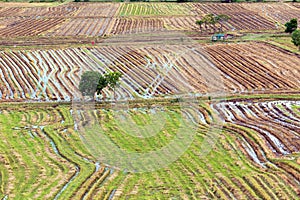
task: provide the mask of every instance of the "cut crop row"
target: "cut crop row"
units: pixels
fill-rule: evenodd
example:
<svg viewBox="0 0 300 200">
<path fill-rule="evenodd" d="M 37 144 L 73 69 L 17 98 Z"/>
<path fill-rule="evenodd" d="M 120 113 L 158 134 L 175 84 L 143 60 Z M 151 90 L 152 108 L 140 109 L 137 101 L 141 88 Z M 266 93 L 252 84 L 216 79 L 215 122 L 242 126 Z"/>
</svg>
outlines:
<svg viewBox="0 0 300 200">
<path fill-rule="evenodd" d="M 76 3 L 72 4 L 75 6 L 79 6 L 79 9 L 75 16 L 78 17 L 114 17 L 116 14 L 121 4 L 115 3 Z"/>
<path fill-rule="evenodd" d="M 19 20 L 4 27 L 0 29 L 0 36 L 4 37 L 13 36 L 33 36 L 38 35 L 53 28 L 64 21 L 64 19 L 60 18 L 46 18 L 42 19 L 25 19 Z"/>
<path fill-rule="evenodd" d="M 259 3 L 257 4 L 242 4 L 246 9 L 251 10 L 258 13 L 262 16 L 266 18 L 271 19 L 272 21 L 281 23 L 282 25 L 289 21 L 293 18 L 300 18 L 300 10 L 288 4 L 263 4 Z M 300 26 L 300 25 L 298 26 L 299 28 Z"/>
<path fill-rule="evenodd" d="M 294 3 L 291 5 L 297 8 L 300 9 L 300 5 L 296 3 Z"/>
<path fill-rule="evenodd" d="M 260 135 L 264 139 L 266 144 L 272 152 L 273 156 L 281 155 L 285 155 L 293 153 L 300 151 L 299 135 L 300 125 L 299 120 L 300 116 L 296 114 L 293 111 L 292 107 L 297 106 L 298 108 L 299 102 L 287 101 L 276 101 L 272 102 L 246 103 L 238 102 L 222 103 L 218 104 L 215 108 L 219 112 L 223 119 L 229 122 L 251 129 Z M 258 155 L 255 157 L 262 159 L 261 153 L 255 153 Z M 249 145 L 255 148 L 254 152 L 258 149 L 255 146 Z M 250 142 L 249 138 L 245 138 L 245 140 Z"/>
<path fill-rule="evenodd" d="M 120 47 L 116 46 L 82 49 L 74 49 L 56 50 L 2 53 L 0 68 L 2 72 L 1 79 L 1 98 L 6 100 L 29 99 L 60 100 L 68 100 L 81 97 L 78 89 L 78 85 L 81 73 L 86 70 L 107 71 L 119 71 L 123 74 L 121 85 L 116 91 L 116 98 L 131 98 L 138 97 L 145 98 L 162 95 L 186 94 L 192 92 L 199 94 L 222 92 L 245 92 L 288 91 L 296 91 L 299 86 L 298 81 L 300 76 L 297 72 L 299 65 L 299 59 L 296 55 L 284 53 L 281 49 L 268 45 L 253 43 L 248 44 L 241 44 L 219 45 L 203 47 L 197 45 L 185 46 L 177 45 L 138 47 Z M 112 94 L 104 89 L 104 97 L 111 98 Z"/>
<path fill-rule="evenodd" d="M 251 43 L 249 44 L 240 44 L 218 45 L 204 47 L 210 56 L 217 68 L 222 71 L 224 78 L 224 83 L 232 92 L 251 92 L 256 91 L 279 90 L 295 90 L 300 87 L 298 81 L 300 77 L 298 72 L 299 68 L 300 58 L 297 56 L 286 52 L 276 47 L 269 45 L 257 43 Z"/>
<path fill-rule="evenodd" d="M 193 142 L 179 159 L 171 163 L 166 167 L 157 171 L 147 173 L 122 175 L 122 180 L 117 183 L 113 182 L 109 183 L 106 187 L 113 188 L 117 191 L 115 197 L 118 198 L 126 197 L 153 198 L 162 199 L 170 196 L 182 199 L 211 199 L 215 198 L 228 199 L 276 199 L 285 198 L 292 199 L 297 198 L 297 189 L 284 178 L 287 174 L 286 170 L 279 171 L 273 168 L 266 169 L 252 164 L 248 159 L 241 154 L 234 140 L 239 136 L 228 133 L 226 129 L 223 130 L 221 135 L 210 130 L 210 128 L 204 124 L 199 124 L 196 135 Z M 119 134 L 120 128 L 114 124 L 114 118 L 107 119 L 114 114 L 109 111 L 102 115 L 100 122 L 104 129 L 107 125 L 106 131 L 110 127 L 110 131 L 106 133 L 113 141 L 124 149 L 141 151 L 139 143 L 140 141 L 133 137 L 124 133 Z M 156 144 L 167 143 L 171 138 L 163 136 L 165 134 L 173 136 L 176 131 L 177 120 L 169 125 L 167 122 L 163 131 L 157 134 L 155 139 L 143 139 L 143 147 L 151 147 L 156 145 L 159 150 L 160 147 Z M 148 112 L 140 109 L 133 111 L 127 111 L 132 115 Z M 169 115 L 178 112 L 175 108 L 170 114 L 170 110 L 165 110 L 165 113 Z M 147 124 L 143 118 L 138 117 L 136 120 L 143 121 Z M 292 172 L 297 174 L 295 170 Z M 206 155 L 205 151 L 209 152 Z M 113 124 L 113 126 L 107 124 Z M 219 130 L 213 130 L 218 132 Z"/>
<path fill-rule="evenodd" d="M 1 8 L 0 11 L 0 17 L 7 17 L 20 16 L 20 12 L 21 14 L 24 9 L 23 8 L 15 7 L 9 7 L 7 8 Z"/>
<path fill-rule="evenodd" d="M 119 147 L 130 152 L 136 152 L 140 153 L 159 150 L 180 135 L 179 129 L 183 126 L 182 121 L 183 113 L 191 120 L 197 121 L 193 129 L 194 133 L 192 143 L 185 148 L 183 154 L 163 168 L 145 173 L 129 173 L 125 170 L 114 170 L 107 168 L 101 163 L 95 163 L 94 159 L 86 147 L 80 139 L 81 131 L 76 131 L 72 113 L 81 110 L 73 110 L 69 106 L 51 105 L 37 105 L 33 108 L 25 104 L 21 107 L 14 105 L 1 107 L 0 124 L 2 133 L 0 153 L 2 178 L 3 192 L 10 198 L 59 199 L 94 199 L 121 198 L 126 197 L 148 199 L 146 198 L 165 199 L 172 196 L 181 199 L 212 199 L 216 198 L 237 199 L 297 199 L 298 184 L 294 179 L 299 179 L 299 166 L 292 161 L 288 161 L 283 157 L 276 157 L 274 164 L 279 168 L 273 167 L 264 168 L 254 164 L 240 151 L 237 141 L 239 137 L 233 129 L 229 133 L 227 127 L 219 127 L 212 130 L 210 126 L 197 118 L 200 112 L 203 116 L 213 113 L 208 103 L 204 102 L 195 110 L 191 108 L 183 109 L 176 106 L 157 107 L 153 108 L 142 107 L 124 110 L 128 120 L 132 120 L 141 127 L 154 123 L 150 116 L 154 113 L 160 113 L 166 121 L 153 137 L 139 138 L 132 136 L 132 126 L 120 126 L 115 114 L 121 114 L 113 109 L 101 109 L 81 112 L 82 119 L 79 123 L 84 123 L 91 117 L 97 116 L 98 121 L 105 134 Z M 284 120 L 288 115 L 296 121 L 299 117 L 300 103 L 288 101 L 257 102 L 247 103 L 235 101 L 231 103 L 222 102 L 218 105 L 224 104 L 222 111 L 234 113 L 233 106 L 246 108 L 249 104 L 256 108 L 262 113 L 267 111 L 257 105 L 262 105 L 269 110 L 267 116 L 279 115 Z M 255 117 L 250 111 L 236 111 L 229 123 L 233 123 L 246 115 L 249 116 L 245 123 Z M 109 151 L 105 145 L 97 145 L 100 140 L 93 143 L 102 153 Z M 271 125 L 278 123 L 276 117 L 269 120 Z M 145 163 L 141 163 L 141 167 L 150 167 Z M 269 105 L 275 105 L 275 111 L 271 109 Z M 186 128 L 182 134 L 186 135 Z M 276 107 L 282 111 L 276 111 Z M 158 121 L 161 125 L 161 117 Z M 176 148 L 181 145 L 177 143 Z M 165 162 L 169 161 L 167 156 Z"/>
<path fill-rule="evenodd" d="M 79 70 L 79 67 L 84 68 L 90 64 L 85 63 L 83 59 L 77 58 L 79 52 L 75 50 L 67 50 L 62 52 L 46 51 L 48 52 L 39 51 L 28 53 L 20 52 L 7 55 L 7 53 L 3 53 L 2 59 L 1 70 L 4 75 L 2 75 L 2 84 L 1 95 L 3 99 L 22 98 L 51 100 L 58 99 L 58 100 L 65 99 L 65 100 L 70 99 L 71 95 L 70 90 L 75 96 L 77 91 L 79 90 L 74 87 L 75 83 L 78 84 L 79 78 L 78 74 Z M 17 85 L 22 84 L 22 87 Z"/>
<path fill-rule="evenodd" d="M 123 5 L 122 3 L 118 13 L 119 16 L 140 16 L 159 15 L 187 15 L 191 14 L 191 12 L 188 7 L 187 4 L 164 3 L 124 3 Z"/>
<path fill-rule="evenodd" d="M 174 30 L 193 30 L 200 31 L 199 25 L 196 24 L 196 21 L 202 18 L 198 16 L 195 16 L 177 17 L 176 16 L 174 17 L 168 17 L 162 18 L 164 22 L 167 29 Z M 220 27 L 220 24 L 216 24 L 214 28 L 212 25 L 207 25 L 207 27 L 206 28 L 203 24 L 202 27 L 202 31 L 204 31 L 204 32 L 208 30 L 211 31 L 215 28 L 217 31 Z M 222 22 L 223 26 L 223 31 L 225 30 L 229 30 L 231 27 L 228 23 Z"/>
<path fill-rule="evenodd" d="M 193 4 L 195 8 L 196 11 L 199 10 L 199 14 L 205 13 L 206 14 L 210 14 L 210 13 L 218 15 L 219 14 L 225 14 L 229 16 L 230 18 L 228 22 L 229 26 L 230 24 L 230 29 L 237 30 L 269 30 L 274 29 L 276 28 L 275 23 L 259 15 L 257 12 L 248 10 L 243 7 L 242 4 Z"/>
<path fill-rule="evenodd" d="M 46 7 L 37 7 L 27 8 L 22 12 L 17 14 L 20 16 L 25 17 L 45 16 L 46 17 L 60 17 L 73 16 L 75 13 L 79 8 L 78 6 L 71 6 L 65 5 L 67 6 Z"/>
<path fill-rule="evenodd" d="M 39 112 L 33 109 L 31 112 L 21 111 L 10 111 L 4 112 L 1 116 L 1 122 L 6 125 L 0 124 L 2 132 L 1 139 L 1 145 L 0 156 L 6 156 L 4 168 L 1 164 L 1 169 L 5 174 L 7 173 L 8 180 L 3 183 L 4 194 L 7 194 L 8 198 L 29 198 L 24 196 L 30 194 L 32 198 L 49 198 L 54 195 L 70 176 L 71 177 L 74 170 L 72 164 L 67 162 L 57 154 L 55 153 L 47 139 L 38 126 L 44 126 L 59 118 L 55 118 L 58 112 L 47 110 Z"/>
<path fill-rule="evenodd" d="M 95 162 L 81 141 L 77 133 L 72 130 L 73 124 L 70 108 L 64 108 L 60 107 L 36 108 L 25 107 L 20 110 L 16 110 L 13 108 L 2 108 L 1 121 L 0 126 L 3 133 L 1 143 L 0 158 L 4 157 L 4 163 L 0 165 L 1 171 L 7 177 L 2 184 L 2 192 L 9 198 L 21 198 L 48 199 L 80 199 L 90 192 L 94 191 L 93 187 L 98 187 L 112 174 L 110 169 Z"/>
<path fill-rule="evenodd" d="M 117 18 L 110 32 L 110 34 L 125 34 L 140 33 L 147 32 L 152 33 L 156 31 L 160 31 L 164 29 L 164 24 L 162 20 L 160 19 L 146 18 L 142 19 L 136 18 Z"/>
<path fill-rule="evenodd" d="M 196 3 L 192 3 L 192 6 L 195 11 L 199 14 L 201 14 L 205 13 L 205 14 L 209 13 L 222 12 L 226 13 L 235 12 L 239 12 L 239 11 L 243 12 L 247 11 L 240 5 L 242 4 L 228 4 L 214 3 L 210 4 Z"/>
<path fill-rule="evenodd" d="M 50 35 L 57 36 L 75 36 L 79 35 L 96 36 L 101 36 L 109 34 L 110 30 L 112 29 L 112 25 L 114 24 L 115 19 L 109 18 L 89 18 L 85 19 L 77 18 L 73 18 L 69 19 L 65 22 L 59 27 L 51 33 L 50 34 Z"/>
<path fill-rule="evenodd" d="M 184 46 L 174 46 L 169 46 L 138 48 L 139 54 L 134 49 L 126 48 L 108 48 L 94 49 L 93 53 L 100 61 L 103 59 L 108 59 L 105 67 L 109 67 L 113 71 L 117 70 L 124 74 L 123 82 L 127 89 L 133 93 L 130 93 L 142 97 L 150 97 L 154 95 L 165 94 L 185 94 L 191 92 L 203 92 L 207 91 L 207 87 L 212 90 L 214 80 L 206 80 L 206 76 L 218 76 L 218 74 L 213 66 L 209 67 L 211 62 L 202 56 L 201 48 Z M 210 81 L 211 85 L 206 85 L 204 81 Z"/>
</svg>

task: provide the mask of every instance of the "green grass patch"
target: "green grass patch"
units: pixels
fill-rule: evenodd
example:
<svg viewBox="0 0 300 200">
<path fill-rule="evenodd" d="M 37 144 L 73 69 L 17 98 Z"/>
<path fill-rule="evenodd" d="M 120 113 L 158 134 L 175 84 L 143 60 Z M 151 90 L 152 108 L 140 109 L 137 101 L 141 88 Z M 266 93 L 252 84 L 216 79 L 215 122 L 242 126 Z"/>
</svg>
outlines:
<svg viewBox="0 0 300 200">
<path fill-rule="evenodd" d="M 186 5 L 188 4 L 167 3 L 124 3 L 122 4 L 118 14 L 120 16 L 161 16 L 180 15 L 189 15 L 190 13 L 190 8 Z"/>
<path fill-rule="evenodd" d="M 292 42 L 291 35 L 287 34 L 278 34 L 262 33 L 258 34 L 250 33 L 236 39 L 236 41 L 261 41 L 269 43 L 279 47 L 283 49 L 285 49 L 294 53 L 300 53 L 298 49 Z"/>
</svg>

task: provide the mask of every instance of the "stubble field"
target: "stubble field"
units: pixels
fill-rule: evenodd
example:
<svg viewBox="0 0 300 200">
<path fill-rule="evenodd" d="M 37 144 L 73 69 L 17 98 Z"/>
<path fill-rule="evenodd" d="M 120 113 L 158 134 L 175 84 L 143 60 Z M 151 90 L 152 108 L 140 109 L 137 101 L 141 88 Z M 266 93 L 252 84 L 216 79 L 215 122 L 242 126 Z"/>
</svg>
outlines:
<svg viewBox="0 0 300 200">
<path fill-rule="evenodd" d="M 227 14 L 232 18 L 223 25 L 225 30 L 237 33 L 282 33 L 282 24 L 300 12 L 299 4 L 281 3 L 247 4 L 187 3 L 71 3 L 53 6 L 42 4 L 0 3 L 0 35 L 1 39 L 0 70 L 0 199 L 198 199 L 299 199 L 300 191 L 300 81 L 300 55 L 263 41 L 239 42 L 234 40 L 215 44 L 209 42 L 209 32 L 200 33 L 194 22 L 206 14 Z M 92 117 L 99 126 L 98 130 L 115 145 L 126 152 L 143 154 L 159 150 L 176 140 L 179 129 L 194 132 L 191 142 L 177 159 L 154 171 L 149 170 L 145 161 L 146 172 L 138 173 L 102 162 L 96 153 L 113 154 L 108 146 L 95 144 L 103 138 L 97 138 L 97 133 L 90 135 L 95 140 L 93 149 L 86 141 L 81 128 L 89 124 Z M 82 73 L 90 70 L 102 73 L 120 71 L 123 75 L 115 92 L 105 89 L 91 109 L 76 110 L 73 104 L 83 98 L 78 88 Z M 135 126 L 120 125 L 120 112 L 124 112 Z M 155 122 L 153 115 L 163 122 L 161 126 L 148 126 Z M 190 32 L 197 37 L 178 35 L 176 31 L 183 33 Z M 147 134 L 154 130 L 157 134 L 144 138 L 140 134 Z M 182 120 L 187 120 L 192 128 L 185 127 Z M 121 107 L 125 101 L 127 107 Z M 189 105 L 196 101 L 196 106 Z"/>
</svg>

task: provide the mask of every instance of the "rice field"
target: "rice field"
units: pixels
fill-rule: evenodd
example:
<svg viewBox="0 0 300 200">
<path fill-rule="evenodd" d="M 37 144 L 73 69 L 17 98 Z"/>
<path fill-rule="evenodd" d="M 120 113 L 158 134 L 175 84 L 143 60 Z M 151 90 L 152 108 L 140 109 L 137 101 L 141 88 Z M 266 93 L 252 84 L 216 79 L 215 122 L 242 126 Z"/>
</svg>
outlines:
<svg viewBox="0 0 300 200">
<path fill-rule="evenodd" d="M 283 25 L 293 17 L 298 17 L 298 9 L 296 4 L 290 4 L 286 3 L 276 4 L 269 3 L 259 4 L 242 3 L 238 4 L 202 3 L 182 3 L 178 4 L 174 3 L 70 3 L 56 6 L 32 6 L 25 4 L 16 4 L 16 6 L 12 6 L 4 4 L 0 4 L 0 28 L 2 37 L 41 36 L 45 35 L 55 37 L 73 36 L 104 37 L 117 34 L 127 34 L 142 33 L 146 31 L 150 32 L 157 29 L 163 29 L 199 32 L 199 28 L 194 22 L 207 14 L 225 14 L 231 17 L 227 22 L 217 23 L 218 28 L 222 24 L 225 31 L 238 31 L 249 32 L 258 31 L 262 32 L 267 31 L 282 31 Z M 149 23 L 153 24 L 154 28 L 149 27 Z M 24 26 L 27 30 L 22 30 Z"/>
<path fill-rule="evenodd" d="M 81 74 L 85 71 L 94 70 L 103 73 L 107 71 L 118 71 L 123 74 L 122 83 L 116 91 L 116 98 L 120 100 L 150 97 L 161 97 L 167 95 L 176 95 L 188 91 L 200 95 L 209 92 L 216 92 L 220 86 L 225 94 L 229 94 L 295 92 L 299 89 L 299 67 L 300 57 L 270 44 L 250 42 L 252 43 L 234 44 L 200 45 L 195 44 L 187 45 L 149 45 L 145 47 L 135 46 L 115 46 L 84 48 L 74 48 L 41 50 L 0 52 L 0 69 L 1 73 L 0 78 L 1 85 L 0 90 L 0 101 L 18 101 L 22 100 L 39 101 L 68 101 L 82 97 L 78 89 Z M 103 98 L 111 99 L 112 95 L 110 91 L 104 89 Z M 121 38 L 116 38 L 119 42 Z"/>
<path fill-rule="evenodd" d="M 300 196 L 300 57 L 298 52 L 281 48 L 292 43 L 282 36 L 282 25 L 292 16 L 297 16 L 300 7 L 295 3 L 236 3 L 232 4 L 210 3 L 111 3 L 74 2 L 61 4 L 0 3 L 0 200 L 20 199 L 83 200 L 170 199 L 236 199 L 297 200 Z M 96 71 L 101 74 L 119 71 L 122 75 L 119 86 L 113 91 L 106 87 L 93 101 L 83 97 L 78 87 L 82 74 L 87 71 Z M 217 24 L 215 28 L 223 25 L 223 30 L 241 34 L 248 32 L 252 33 L 231 41 L 212 43 L 208 32 L 209 26 L 202 26 L 204 34 L 194 22 L 209 13 L 230 15 L 230 20 Z M 281 34 L 272 42 L 262 41 L 270 31 Z"/>
<path fill-rule="evenodd" d="M 190 14 L 190 12 L 189 7 L 185 4 L 165 3 L 126 3 L 121 5 L 118 15 L 121 16 L 148 16 L 157 15 L 161 16 L 166 15 L 186 15 Z"/>
<path fill-rule="evenodd" d="M 103 199 L 150 198 L 154 199 L 167 198 L 193 199 L 206 198 L 226 199 L 231 198 L 254 199 L 297 199 L 299 192 L 299 151 L 300 145 L 298 139 L 300 101 L 296 100 L 254 100 L 245 102 L 241 101 L 220 102 L 215 104 L 202 100 L 197 110 L 186 110 L 185 114 L 196 126 L 196 132 L 192 143 L 180 158 L 166 167 L 152 172 L 138 174 L 115 169 L 98 162 L 81 140 L 72 117 L 72 107 L 67 105 L 51 104 L 45 105 L 1 106 L 0 125 L 2 131 L 0 144 L 1 170 L 1 197 L 12 199 L 24 198 L 45 199 Z M 149 124 L 149 116 L 153 108 L 167 116 L 163 129 L 154 137 L 139 139 L 121 131 L 116 123 L 116 119 L 112 118 L 114 111 L 99 107 L 95 110 L 99 123 L 104 130 L 109 130 L 104 134 L 113 140 L 115 144 L 130 152 L 146 152 L 150 150 L 157 150 L 173 139 L 180 124 L 178 120 L 181 111 L 178 106 L 169 104 L 162 111 L 159 104 L 152 108 L 142 106 L 129 108 L 129 115 L 135 119 L 137 124 Z M 214 120 L 213 112 L 219 112 L 226 122 L 215 135 L 213 148 L 204 157 L 201 152 L 203 143 L 212 134 L 208 127 Z M 82 115 L 90 115 L 87 111 Z M 104 153 L 106 148 L 100 148 Z"/>
</svg>

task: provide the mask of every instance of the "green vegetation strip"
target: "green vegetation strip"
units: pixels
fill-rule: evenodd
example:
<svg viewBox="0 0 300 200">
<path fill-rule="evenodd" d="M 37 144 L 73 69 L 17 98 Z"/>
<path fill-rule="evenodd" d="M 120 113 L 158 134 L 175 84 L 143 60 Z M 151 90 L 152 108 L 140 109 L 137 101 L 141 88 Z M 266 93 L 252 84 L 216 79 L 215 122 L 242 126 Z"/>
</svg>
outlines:
<svg viewBox="0 0 300 200">
<path fill-rule="evenodd" d="M 89 199 L 105 199 L 114 194 L 116 199 L 179 199 L 230 198 L 234 197 L 258 199 L 276 199 L 279 193 L 286 198 L 296 199 L 297 195 L 292 187 L 283 179 L 288 169 L 290 176 L 296 176 L 300 169 L 296 162 L 281 158 L 273 159 L 267 156 L 270 161 L 283 167 L 279 170 L 271 166 L 266 169 L 259 167 L 244 154 L 237 143 L 242 136 L 235 133 L 231 127 L 245 131 L 249 138 L 259 145 L 264 145 L 263 141 L 258 137 L 254 131 L 238 126 L 231 125 L 215 129 L 213 134 L 208 125 L 202 124 L 197 125 L 195 129 L 196 135 L 193 142 L 180 158 L 166 167 L 156 171 L 136 174 L 123 171 L 105 171 L 95 180 L 86 185 L 95 172 L 95 160 L 81 140 L 77 131 L 75 130 L 69 104 L 24 104 L 1 104 L 0 123 L 1 132 L 0 148 L 1 168 L 0 191 L 1 197 L 7 195 L 12 199 L 52 199 L 56 196 L 60 199 L 67 199 L 82 198 L 76 196 L 78 190 L 81 196 L 85 191 Z M 112 109 L 100 106 L 96 113 L 86 113 L 98 117 L 99 121 L 106 134 L 115 144 L 129 152 L 147 152 L 159 149 L 172 141 L 180 124 L 180 108 L 176 102 L 164 99 L 160 101 L 154 100 L 150 103 L 165 106 L 162 115 L 166 120 L 164 127 L 154 136 L 146 138 L 136 138 L 118 126 Z M 133 106 L 139 106 L 127 112 L 135 124 L 142 126 L 151 122 L 148 102 L 141 101 L 139 102 L 131 102 Z M 255 99 L 259 100 L 274 99 L 300 99 L 299 95 L 272 95 L 260 94 L 254 95 L 231 97 L 227 99 Z M 211 138 L 215 136 L 213 145 L 204 147 L 212 149 L 203 155 L 203 143 Z M 206 102 L 202 102 L 199 108 L 207 110 L 210 115 L 213 113 Z M 76 171 L 76 165 L 80 171 L 72 180 Z M 293 107 L 297 111 L 298 107 Z"/>
</svg>

